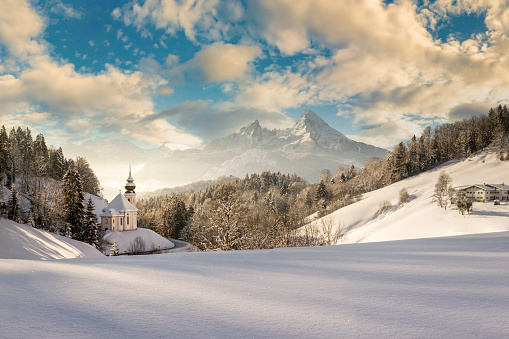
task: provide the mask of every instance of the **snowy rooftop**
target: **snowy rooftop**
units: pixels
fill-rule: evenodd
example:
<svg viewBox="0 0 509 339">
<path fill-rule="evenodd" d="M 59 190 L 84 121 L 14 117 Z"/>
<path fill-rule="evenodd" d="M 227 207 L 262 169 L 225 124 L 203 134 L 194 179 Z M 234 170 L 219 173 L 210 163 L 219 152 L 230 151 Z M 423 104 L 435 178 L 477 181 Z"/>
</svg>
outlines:
<svg viewBox="0 0 509 339">
<path fill-rule="evenodd" d="M 491 191 L 505 189 L 509 189 L 509 186 L 506 185 L 502 183 L 503 184 L 475 184 L 459 186 L 454 189 L 459 190 L 463 190 L 467 189 L 471 187 L 476 187 L 486 191 Z"/>
<path fill-rule="evenodd" d="M 103 214 L 102 212 L 101 216 L 117 216 L 122 215 L 126 211 L 137 211 L 138 209 L 129 202 L 122 194 L 118 194 L 104 210 L 103 208 Z"/>
</svg>

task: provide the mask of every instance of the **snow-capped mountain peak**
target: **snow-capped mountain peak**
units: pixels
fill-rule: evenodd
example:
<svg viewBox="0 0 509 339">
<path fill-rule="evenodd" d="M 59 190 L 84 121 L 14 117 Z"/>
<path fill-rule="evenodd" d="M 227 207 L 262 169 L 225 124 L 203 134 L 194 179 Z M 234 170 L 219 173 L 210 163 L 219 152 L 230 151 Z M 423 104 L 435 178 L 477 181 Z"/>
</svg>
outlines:
<svg viewBox="0 0 509 339">
<path fill-rule="evenodd" d="M 241 128 L 240 133 L 249 136 L 257 136 L 261 134 L 262 126 L 261 128 L 260 124 L 258 120 L 256 120 L 249 125 L 245 127 Z"/>
<path fill-rule="evenodd" d="M 301 116 L 292 129 L 291 133 L 294 135 L 302 135 L 310 132 L 311 137 L 314 138 L 318 136 L 328 136 L 333 137 L 344 140 L 348 140 L 348 138 L 338 131 L 328 125 L 324 120 L 311 110 L 306 110 Z"/>
</svg>

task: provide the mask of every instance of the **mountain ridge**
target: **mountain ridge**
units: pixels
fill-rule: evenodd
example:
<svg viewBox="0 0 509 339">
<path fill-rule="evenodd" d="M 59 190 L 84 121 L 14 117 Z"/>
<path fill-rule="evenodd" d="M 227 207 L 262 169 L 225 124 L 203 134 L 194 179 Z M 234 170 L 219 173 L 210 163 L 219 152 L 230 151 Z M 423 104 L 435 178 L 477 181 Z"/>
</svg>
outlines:
<svg viewBox="0 0 509 339">
<path fill-rule="evenodd" d="M 311 110 L 306 110 L 292 127 L 281 130 L 264 128 L 257 120 L 224 137 L 212 140 L 202 149 L 171 150 L 166 147 L 144 149 L 127 140 L 102 139 L 95 141 L 86 141 L 79 145 L 64 146 L 65 152 L 73 157 L 85 155 L 104 186 L 107 197 L 116 195 L 125 182 L 129 165 L 133 167 L 133 176 L 137 183 L 139 191 L 153 191 L 164 188 L 185 185 L 202 180 L 212 180 L 225 176 L 243 177 L 247 174 L 269 171 L 287 173 L 295 173 L 312 183 L 317 181 L 323 168 L 334 172 L 338 166 L 349 167 L 353 164 L 357 167 L 374 157 L 384 157 L 388 150 L 352 140 L 328 125 L 324 120 Z"/>
<path fill-rule="evenodd" d="M 235 132 L 221 138 L 215 139 L 205 146 L 204 150 L 214 150 L 237 149 L 246 150 L 252 148 L 257 148 L 271 150 L 279 150 L 285 152 L 341 152 L 356 153 L 369 152 L 373 156 L 379 156 L 388 152 L 387 150 L 374 146 L 354 141 L 350 139 L 332 127 L 314 112 L 310 110 L 306 110 L 292 127 L 282 130 L 274 129 L 270 130 L 261 126 L 257 119 L 250 124 L 241 128 L 239 132 Z"/>
</svg>

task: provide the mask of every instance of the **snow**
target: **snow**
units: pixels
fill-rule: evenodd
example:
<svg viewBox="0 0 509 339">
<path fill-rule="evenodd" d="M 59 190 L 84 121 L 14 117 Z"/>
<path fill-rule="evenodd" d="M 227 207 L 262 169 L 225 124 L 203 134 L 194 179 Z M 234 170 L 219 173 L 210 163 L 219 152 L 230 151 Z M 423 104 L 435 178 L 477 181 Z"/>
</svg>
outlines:
<svg viewBox="0 0 509 339">
<path fill-rule="evenodd" d="M 124 215 L 124 212 L 129 211 L 137 211 L 138 209 L 130 203 L 127 199 L 123 194 L 119 193 L 103 210 L 100 216 L 120 216 Z"/>
<path fill-rule="evenodd" d="M 169 240 L 161 236 L 153 231 L 149 229 L 141 228 L 136 229 L 138 230 L 120 232 L 111 230 L 107 231 L 103 234 L 104 239 L 112 243 L 113 244 L 116 239 L 119 253 L 122 253 L 128 250 L 130 245 L 137 236 L 141 236 L 145 242 L 146 248 L 144 249 L 148 251 L 154 249 L 170 249 L 176 246 Z M 110 253 L 110 246 L 107 250 L 106 254 Z"/>
<path fill-rule="evenodd" d="M 480 203 L 474 201 L 472 214 L 461 216 L 456 208 L 441 209 L 432 199 L 436 182 L 439 174 L 443 171 L 451 176 L 454 187 L 469 185 L 479 182 L 494 183 L 509 182 L 509 162 L 501 162 L 496 158 L 496 154 L 490 151 L 484 151 L 462 162 L 452 161 L 432 170 L 396 183 L 382 189 L 365 194 L 360 201 L 336 211 L 329 216 L 313 222 L 319 227 L 330 219 L 334 225 L 342 225 L 348 232 L 342 243 L 352 243 L 449 236 L 467 234 L 508 231 L 509 225 L 505 217 L 509 217 L 509 204 L 503 203 L 499 206 L 494 206 L 492 202 Z M 399 204 L 399 190 L 406 188 L 411 197 L 407 203 Z M 389 201 L 393 205 L 387 212 L 381 213 L 378 206 L 385 201 Z"/>
<path fill-rule="evenodd" d="M 87 244 L 52 233 L 33 228 L 27 225 L 19 224 L 7 219 L 0 218 L 0 258 L 7 259 L 23 259 L 40 260 L 63 259 L 86 257 L 102 257 L 103 255 L 95 248 Z"/>
<path fill-rule="evenodd" d="M 410 337 L 501 338 L 509 336 L 509 292 L 507 285 L 509 274 L 509 233 L 494 233 L 480 235 L 322 247 L 230 252 L 209 252 L 92 258 L 52 261 L 0 260 L 0 299 L 1 337 L 20 337 L 84 338 L 207 337 L 229 338 L 233 337 L 306 338 L 350 337 Z"/>
</svg>

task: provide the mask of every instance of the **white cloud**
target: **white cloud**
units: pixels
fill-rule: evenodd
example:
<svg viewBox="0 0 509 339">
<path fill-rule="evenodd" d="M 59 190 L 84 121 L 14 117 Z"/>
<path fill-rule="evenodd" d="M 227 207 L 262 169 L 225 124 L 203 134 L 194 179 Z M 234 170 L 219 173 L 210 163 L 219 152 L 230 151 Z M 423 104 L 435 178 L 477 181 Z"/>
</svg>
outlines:
<svg viewBox="0 0 509 339">
<path fill-rule="evenodd" d="M 183 30 L 187 38 L 196 42 L 197 26 L 199 26 L 199 31 L 206 32 L 219 23 L 216 17 L 217 12 L 217 8 L 220 4 L 220 0 L 183 1 L 171 0 L 166 0 L 162 1 L 146 1 L 140 5 L 137 0 L 121 8 L 117 8 L 112 12 L 112 16 L 117 20 L 122 20 L 128 26 L 132 25 L 140 29 L 150 23 L 159 29 L 163 29 L 168 33 L 172 35 L 178 30 Z"/>
<path fill-rule="evenodd" d="M 80 19 L 84 16 L 84 12 L 81 10 L 76 9 L 71 6 L 73 5 L 65 4 L 60 0 L 51 0 L 49 3 L 51 7 L 51 12 L 55 13 L 56 14 L 61 15 L 68 19 Z"/>
<path fill-rule="evenodd" d="M 92 40 L 91 40 L 88 42 L 91 47 L 94 47 L 95 46 L 95 42 Z"/>
<path fill-rule="evenodd" d="M 30 4 L 24 1 L 10 0 L 0 0 L 0 29 L 0 43 L 6 46 L 10 54 L 15 57 L 24 59 L 31 55 L 37 55 L 43 53 L 45 49 L 44 45 L 37 41 L 45 26 L 44 21 L 30 5 Z"/>
<path fill-rule="evenodd" d="M 203 78 L 207 83 L 214 82 L 232 81 L 247 77 L 252 70 L 252 63 L 255 59 L 260 57 L 262 52 L 258 46 L 246 46 L 227 44 L 221 42 L 217 42 L 210 45 L 206 46 L 200 51 L 195 54 L 194 58 L 182 65 L 177 67 L 178 71 L 196 75 Z"/>
<path fill-rule="evenodd" d="M 168 55 L 165 60 L 165 64 L 171 67 L 172 66 L 177 65 L 179 62 L 179 56 L 172 54 L 168 54 Z"/>
</svg>

